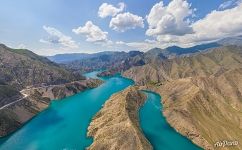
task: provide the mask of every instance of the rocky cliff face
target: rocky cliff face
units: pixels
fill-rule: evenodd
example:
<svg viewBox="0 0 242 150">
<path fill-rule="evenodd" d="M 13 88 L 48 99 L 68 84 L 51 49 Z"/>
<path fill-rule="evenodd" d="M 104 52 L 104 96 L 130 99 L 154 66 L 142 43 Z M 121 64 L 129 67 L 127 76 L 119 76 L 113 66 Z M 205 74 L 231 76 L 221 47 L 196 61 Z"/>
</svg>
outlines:
<svg viewBox="0 0 242 150">
<path fill-rule="evenodd" d="M 47 108 L 51 100 L 56 99 L 61 99 L 65 97 L 70 96 L 77 93 L 87 89 L 92 88 L 99 86 L 103 82 L 100 80 L 94 79 L 91 79 L 87 80 L 77 81 L 65 84 L 51 86 L 39 87 L 31 88 L 22 90 L 22 93 L 27 96 L 27 97 L 19 99 L 20 100 L 15 101 L 10 105 L 6 107 L 0 109 L 0 136 L 4 136 L 14 131 L 20 127 L 26 122 L 34 116 L 46 108 Z"/>
<path fill-rule="evenodd" d="M 91 150 L 102 149 L 117 150 L 115 149 L 126 150 L 148 150 L 153 148 L 142 133 L 139 123 L 138 110 L 145 100 L 145 95 L 140 92 L 134 87 L 130 87 L 119 93 L 112 95 L 110 99 L 105 103 L 103 107 L 96 115 L 93 119 L 88 129 L 88 136 L 92 136 L 94 138 L 94 142 L 92 144 L 88 149 Z"/>
<path fill-rule="evenodd" d="M 164 108 L 163 113 L 169 123 L 179 132 L 190 139 L 195 143 L 205 149 L 215 149 L 216 142 L 225 141 L 223 140 L 241 142 L 242 128 L 242 101 L 241 103 L 242 95 L 242 47 L 227 46 L 229 47 L 217 48 L 208 52 L 187 57 L 176 58 L 164 61 L 160 64 L 150 64 L 140 67 L 133 68 L 124 73 L 125 76 L 134 79 L 138 85 L 145 85 L 144 88 L 153 90 L 159 93 L 162 97 L 162 101 Z M 228 146 L 223 147 L 223 149 L 242 149 L 241 143 L 240 145 Z"/>
</svg>

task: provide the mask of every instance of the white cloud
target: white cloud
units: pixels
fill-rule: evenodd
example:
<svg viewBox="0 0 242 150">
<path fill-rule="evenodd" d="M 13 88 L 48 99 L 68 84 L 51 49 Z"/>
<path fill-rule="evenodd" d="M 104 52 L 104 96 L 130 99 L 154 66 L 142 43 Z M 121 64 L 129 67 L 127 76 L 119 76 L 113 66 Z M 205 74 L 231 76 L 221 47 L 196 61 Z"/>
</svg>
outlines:
<svg viewBox="0 0 242 150">
<path fill-rule="evenodd" d="M 228 0 L 230 1 L 226 1 L 221 4 L 220 3 L 219 9 L 222 10 L 227 8 L 231 6 L 234 2 L 234 0 Z"/>
<path fill-rule="evenodd" d="M 108 32 L 105 32 L 101 30 L 98 26 L 94 25 L 91 21 L 87 21 L 85 25 L 83 27 L 81 26 L 76 29 L 73 29 L 72 31 L 77 34 L 81 34 L 86 36 L 86 41 L 91 42 L 107 42 L 109 41 L 107 36 L 108 34 Z"/>
<path fill-rule="evenodd" d="M 139 27 L 143 28 L 144 26 L 143 18 L 141 17 L 128 12 L 120 14 L 119 14 L 115 17 L 111 19 L 109 26 L 111 28 L 114 30 L 118 31 L 123 32 L 129 29 L 136 29 L 134 28 Z"/>
<path fill-rule="evenodd" d="M 122 41 L 116 41 L 118 42 L 114 42 L 118 45 L 124 45 L 126 43 Z"/>
<path fill-rule="evenodd" d="M 120 3 L 119 2 L 118 7 L 114 7 L 113 5 L 105 3 L 103 3 L 99 8 L 99 9 L 98 13 L 99 17 L 104 18 L 110 16 L 115 16 L 119 13 L 123 11 L 125 7 L 125 4 L 124 3 Z"/>
<path fill-rule="evenodd" d="M 174 44 L 166 43 L 162 43 L 157 41 L 151 40 L 147 40 L 143 42 L 128 42 L 124 44 L 132 48 L 129 49 L 137 49 L 142 51 L 146 51 L 156 47 L 158 48 L 162 48 L 160 49 L 171 46 Z"/>
<path fill-rule="evenodd" d="M 40 42 L 45 43 L 57 44 L 61 44 L 63 46 L 70 48 L 78 48 L 78 46 L 75 41 L 73 41 L 71 37 L 64 35 L 63 33 L 56 29 L 52 27 L 44 26 L 43 25 L 43 29 L 49 34 L 48 38 L 44 39 L 40 39 Z"/>
<path fill-rule="evenodd" d="M 164 47 L 168 45 L 177 45 L 183 47 L 189 47 L 194 45 L 208 42 L 212 42 L 218 40 L 222 38 L 240 35 L 242 34 L 242 20 L 241 16 L 242 12 L 242 1 L 236 1 L 236 6 L 228 9 L 216 11 L 218 10 L 215 10 L 212 11 L 203 18 L 194 22 L 190 23 L 183 19 L 187 17 L 193 15 L 194 9 L 189 8 L 192 6 L 183 0 L 173 0 L 165 7 L 162 2 L 155 4 L 147 18 L 149 24 L 149 28 L 146 33 L 146 34 L 155 38 L 160 47 Z M 176 28 L 180 25 L 183 28 Z M 147 40 L 144 44 L 150 43 Z M 181 20 L 179 22 L 177 25 L 177 20 Z M 187 32 L 191 30 L 193 32 Z M 173 12 L 170 10 L 174 10 Z"/>
<path fill-rule="evenodd" d="M 165 7 L 162 1 L 154 5 L 151 10 L 147 17 L 147 20 L 149 27 L 146 33 L 149 36 L 153 36 L 169 34 L 170 35 L 183 35 L 187 34 L 192 33 L 192 28 L 190 27 L 190 23 L 188 19 L 186 18 L 193 15 L 193 10 L 191 9 L 191 5 L 185 0 L 173 0 L 166 6 Z"/>
<path fill-rule="evenodd" d="M 242 33 L 242 16 L 241 18 L 242 10 L 242 3 L 239 4 L 239 5 L 233 8 L 224 10 L 222 11 L 217 11 L 215 10 L 208 14 L 204 18 L 197 21 L 193 24 L 192 25 L 193 31 L 194 29 L 194 34 L 183 36 L 185 37 L 180 37 L 180 42 L 184 43 L 187 42 L 193 43 L 198 42 L 203 42 L 221 39 L 226 37 L 233 36 L 241 35 Z"/>
<path fill-rule="evenodd" d="M 240 2 L 241 4 L 242 0 L 228 0 L 226 1 L 221 4 L 220 4 L 218 9 L 221 10 L 228 9 L 226 8 L 231 8 L 237 6 Z"/>
</svg>

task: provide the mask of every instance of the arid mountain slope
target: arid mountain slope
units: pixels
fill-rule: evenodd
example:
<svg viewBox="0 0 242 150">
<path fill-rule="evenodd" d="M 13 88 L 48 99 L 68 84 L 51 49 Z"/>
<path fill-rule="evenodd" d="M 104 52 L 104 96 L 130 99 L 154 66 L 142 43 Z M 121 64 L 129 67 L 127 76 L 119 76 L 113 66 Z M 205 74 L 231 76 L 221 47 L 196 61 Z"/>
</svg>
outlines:
<svg viewBox="0 0 242 150">
<path fill-rule="evenodd" d="M 201 53 L 195 54 L 191 56 L 179 57 L 172 59 L 163 60 L 159 63 L 150 63 L 143 66 L 132 67 L 132 68 L 124 72 L 123 75 L 131 78 L 135 80 L 137 84 L 145 84 L 149 82 L 152 83 L 161 83 L 172 80 L 177 79 L 189 77 L 202 76 L 208 76 L 213 75 L 220 74 L 227 70 L 242 67 L 242 47 L 232 46 L 228 46 L 224 47 L 216 48 L 215 49 Z"/>
<path fill-rule="evenodd" d="M 0 44 L 0 82 L 3 83 L 13 86 L 18 89 L 21 89 L 27 86 L 33 85 L 44 84 L 61 84 L 69 82 L 76 80 L 80 80 L 80 76 L 76 75 L 73 74 L 54 63 L 48 60 L 47 58 L 39 56 L 30 51 L 22 49 L 13 49 L 9 48 L 4 45 Z"/>
<path fill-rule="evenodd" d="M 2 108 L 0 108 L 0 137 L 3 136 L 7 135 L 20 127 L 27 121 L 40 112 L 46 108 L 47 108 L 51 100 L 57 99 L 61 99 L 65 97 L 73 95 L 86 89 L 93 88 L 98 86 L 103 83 L 102 82 L 101 80 L 93 79 L 89 79 L 87 80 L 77 81 L 69 83 L 58 85 L 50 86 L 25 89 L 22 92 L 26 97 L 18 100 L 6 107 Z"/>
<path fill-rule="evenodd" d="M 96 115 L 93 119 L 88 129 L 88 136 L 94 137 L 94 141 L 88 149 L 90 150 L 103 149 L 114 150 L 118 149 L 123 150 L 149 150 L 153 148 L 142 133 L 139 123 L 138 108 L 144 103 L 145 99 L 145 95 L 137 90 L 137 88 L 133 87 L 128 87 L 128 88 L 116 94 L 112 95 L 110 99 L 105 103 L 103 107 Z"/>
<path fill-rule="evenodd" d="M 46 108 L 52 99 L 60 99 L 69 96 L 86 89 L 95 87 L 101 84 L 101 80 L 87 80 L 78 73 L 74 73 L 63 68 L 57 64 L 52 62 L 45 57 L 39 56 L 28 50 L 22 49 L 13 49 L 9 48 L 2 44 L 0 44 L 0 136 L 4 136 L 15 130 L 35 115 L 41 111 Z"/>
<path fill-rule="evenodd" d="M 217 48 L 211 51 L 207 51 L 206 53 L 197 54 L 193 56 L 187 57 L 176 58 L 164 61 L 160 64 L 150 64 L 140 67 L 131 68 L 131 69 L 124 73 L 125 76 L 134 79 L 138 85 L 146 85 L 142 88 L 153 90 L 159 93 L 162 97 L 162 102 L 164 107 L 163 112 L 168 122 L 179 132 L 190 139 L 198 145 L 206 149 L 215 149 L 216 142 L 227 140 L 228 141 L 237 141 L 241 143 L 242 127 L 242 47 L 228 46 L 227 47 Z M 222 149 L 242 149 L 241 144 L 235 146 L 227 146 Z"/>
<path fill-rule="evenodd" d="M 12 49 L 0 43 L 0 107 L 4 106 L 17 100 L 23 97 L 19 91 L 29 86 L 33 87 L 53 85 L 63 84 L 74 81 L 84 79 L 79 74 L 75 74 L 69 71 L 50 61 L 47 58 L 39 56 L 28 50 L 22 49 Z"/>
<path fill-rule="evenodd" d="M 232 141 L 239 141 L 241 144 L 242 126 L 242 104 L 241 100 L 242 86 L 242 69 L 230 71 L 218 77 L 209 77 L 211 78 L 204 77 L 186 78 L 174 80 L 166 83 L 160 86 L 156 86 L 150 85 L 145 88 L 157 91 L 163 98 L 162 104 L 164 108 L 163 113 L 166 117 L 168 122 L 179 132 L 191 139 L 193 142 L 206 149 L 213 149 L 216 142 L 225 140 Z M 237 147 L 232 147 L 235 149 L 241 149 L 241 145 Z"/>
</svg>

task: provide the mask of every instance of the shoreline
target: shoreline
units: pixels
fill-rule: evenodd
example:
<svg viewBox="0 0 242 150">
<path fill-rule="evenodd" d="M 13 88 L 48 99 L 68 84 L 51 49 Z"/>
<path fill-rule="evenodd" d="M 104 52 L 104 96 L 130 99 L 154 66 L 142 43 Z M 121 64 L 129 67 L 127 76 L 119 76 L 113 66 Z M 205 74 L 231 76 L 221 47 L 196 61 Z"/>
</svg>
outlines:
<svg viewBox="0 0 242 150">
<path fill-rule="evenodd" d="M 4 106 L 0 109 L 0 113 L 4 116 L 11 116 L 3 118 L 3 122 L 0 125 L 1 129 L 0 134 L 0 138 L 4 138 L 10 135 L 19 129 L 26 123 L 30 120 L 49 107 L 50 102 L 53 100 L 59 100 L 66 97 L 72 96 L 85 90 L 94 88 L 100 86 L 103 82 L 103 81 L 96 79 L 87 79 L 89 80 L 71 82 L 71 83 L 59 85 L 53 85 L 42 87 L 36 87 L 32 89 L 27 88 L 22 90 L 22 95 L 23 93 L 24 97 L 16 101 L 10 103 Z M 17 117 L 10 117 L 12 116 L 19 116 Z M 73 88 L 68 88 L 71 87 Z"/>
</svg>

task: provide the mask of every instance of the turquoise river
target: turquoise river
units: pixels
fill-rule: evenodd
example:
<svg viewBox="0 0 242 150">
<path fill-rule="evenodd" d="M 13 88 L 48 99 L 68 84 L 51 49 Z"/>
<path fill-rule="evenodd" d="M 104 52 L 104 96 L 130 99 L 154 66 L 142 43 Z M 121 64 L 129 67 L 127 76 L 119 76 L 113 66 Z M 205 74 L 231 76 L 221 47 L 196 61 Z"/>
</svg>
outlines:
<svg viewBox="0 0 242 150">
<path fill-rule="evenodd" d="M 92 118 L 101 108 L 104 103 L 111 95 L 124 89 L 129 86 L 135 83 L 131 80 L 117 75 L 113 77 L 101 78 L 106 82 L 97 88 L 87 90 L 61 100 L 56 100 L 52 101 L 49 107 L 28 122 L 20 129 L 7 137 L 0 139 L 0 150 L 83 150 L 92 143 L 92 138 L 87 138 L 87 128 Z M 146 137 L 153 146 L 155 150 L 174 150 L 178 149 L 185 150 L 195 150 L 199 148 L 193 144 L 186 138 L 182 136 L 169 126 L 162 115 L 161 110 L 160 98 L 157 94 L 150 92 L 145 92 L 148 97 L 147 101 L 140 111 L 140 116 L 141 126 Z M 85 75 L 88 77 L 96 77 L 96 72 L 92 72 Z"/>
</svg>

